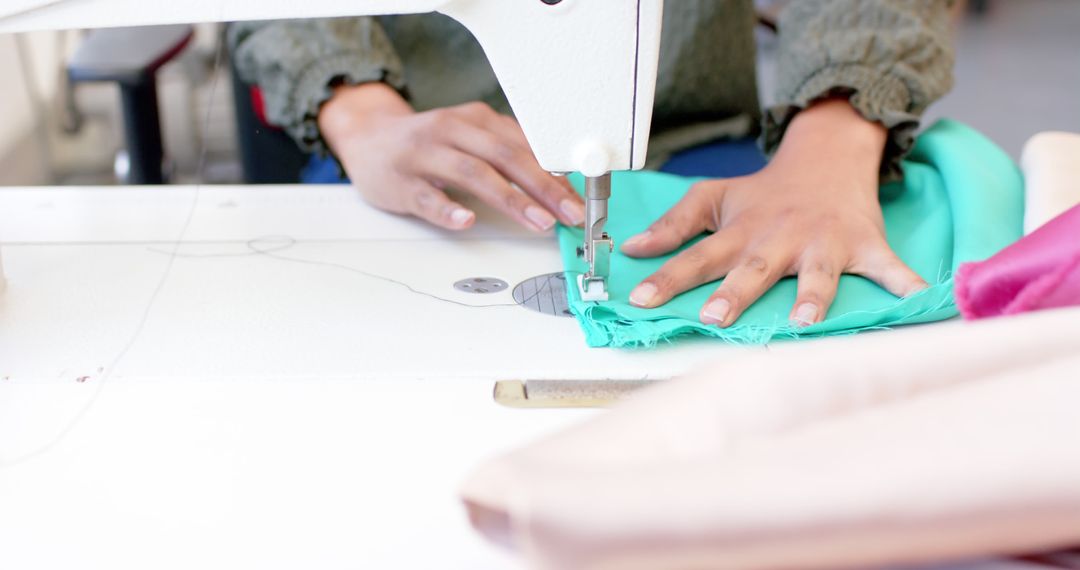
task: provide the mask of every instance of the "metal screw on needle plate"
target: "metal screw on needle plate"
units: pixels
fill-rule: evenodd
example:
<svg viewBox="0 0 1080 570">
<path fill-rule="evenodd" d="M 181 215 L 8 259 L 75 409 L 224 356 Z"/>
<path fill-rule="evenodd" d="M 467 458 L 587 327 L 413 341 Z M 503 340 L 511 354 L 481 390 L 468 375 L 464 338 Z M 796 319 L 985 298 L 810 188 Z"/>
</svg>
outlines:
<svg viewBox="0 0 1080 570">
<path fill-rule="evenodd" d="M 460 280 L 454 283 L 454 288 L 459 291 L 477 294 L 485 294 L 496 293 L 504 291 L 508 289 L 508 283 L 500 279 L 491 277 L 474 277 Z"/>
</svg>

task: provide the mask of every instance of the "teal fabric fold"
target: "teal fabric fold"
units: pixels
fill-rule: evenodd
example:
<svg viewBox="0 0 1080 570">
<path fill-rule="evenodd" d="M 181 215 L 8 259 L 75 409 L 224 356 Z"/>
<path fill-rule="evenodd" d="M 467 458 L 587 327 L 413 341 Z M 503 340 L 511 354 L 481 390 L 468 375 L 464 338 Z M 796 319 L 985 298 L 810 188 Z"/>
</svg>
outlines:
<svg viewBox="0 0 1080 570">
<path fill-rule="evenodd" d="M 700 335 L 734 343 L 761 344 L 776 339 L 793 339 L 843 334 L 948 319 L 958 314 L 953 294 L 953 273 L 961 263 L 984 259 L 1022 237 L 1023 177 L 1008 155 L 979 132 L 958 122 L 943 120 L 923 132 L 904 164 L 905 180 L 882 186 L 880 193 L 888 241 L 900 258 L 932 285 L 927 290 L 900 300 L 867 279 L 849 274 L 841 277 L 837 296 L 824 321 L 802 329 L 789 325 L 788 316 L 796 295 L 796 279 L 783 279 L 741 315 L 736 323 L 725 329 L 699 322 L 699 310 L 721 281 L 701 285 L 652 310 L 632 307 L 627 300 L 631 290 L 677 252 L 653 259 L 634 259 L 616 252 L 612 260 L 609 302 L 582 302 L 576 287 L 568 287 L 569 306 L 581 325 L 589 347 L 649 347 L 687 335 Z M 676 203 L 697 180 L 655 172 L 615 172 L 607 228 L 617 245 L 643 230 Z M 566 270 L 573 276 L 588 269 L 575 253 L 583 238 L 582 229 L 561 227 L 556 231 Z M 582 179 L 575 175 L 571 180 L 581 193 Z"/>
</svg>

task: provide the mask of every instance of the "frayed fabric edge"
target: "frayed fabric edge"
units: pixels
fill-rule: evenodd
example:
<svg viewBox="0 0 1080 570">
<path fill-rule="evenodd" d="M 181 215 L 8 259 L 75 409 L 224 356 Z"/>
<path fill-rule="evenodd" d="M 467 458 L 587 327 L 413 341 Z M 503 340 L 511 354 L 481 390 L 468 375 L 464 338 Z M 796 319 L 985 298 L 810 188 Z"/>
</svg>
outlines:
<svg viewBox="0 0 1080 570">
<path fill-rule="evenodd" d="M 701 336 L 715 338 L 731 344 L 746 345 L 762 345 L 772 341 L 843 336 L 869 330 L 887 330 L 899 325 L 951 318 L 959 315 L 953 295 L 953 279 L 949 278 L 913 296 L 898 300 L 895 305 L 872 310 L 850 312 L 805 328 L 798 328 L 786 322 L 778 322 L 771 325 L 735 325 L 723 328 L 675 317 L 666 317 L 650 320 L 633 320 L 622 317 L 617 309 L 596 303 L 573 300 L 570 307 L 585 334 L 587 344 L 591 347 L 642 349 L 654 348 L 662 341 L 669 342 L 682 336 Z M 844 326 L 838 322 L 855 316 L 866 317 L 874 324 L 854 328 Z M 897 314 L 904 304 L 911 306 L 911 310 Z"/>
</svg>

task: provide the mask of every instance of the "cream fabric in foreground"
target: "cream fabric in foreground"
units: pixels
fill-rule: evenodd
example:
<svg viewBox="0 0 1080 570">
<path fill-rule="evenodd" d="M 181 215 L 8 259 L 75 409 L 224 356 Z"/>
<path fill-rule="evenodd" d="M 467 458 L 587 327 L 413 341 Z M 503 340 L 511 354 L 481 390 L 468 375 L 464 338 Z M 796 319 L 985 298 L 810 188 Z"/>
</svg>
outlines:
<svg viewBox="0 0 1080 570">
<path fill-rule="evenodd" d="M 1021 163 L 1025 179 L 1026 195 L 1024 233 L 1027 235 L 1080 202 L 1080 134 L 1050 131 L 1037 134 L 1026 143 L 1022 154 Z"/>
<path fill-rule="evenodd" d="M 1080 309 L 1067 309 L 973 323 L 952 323 L 793 345 L 774 345 L 771 351 L 719 362 L 699 374 L 651 389 L 609 413 L 540 442 L 486 462 L 466 483 L 462 492 L 475 525 L 490 538 L 516 547 L 534 569 L 849 568 L 929 562 L 1033 551 L 1080 543 Z"/>
</svg>

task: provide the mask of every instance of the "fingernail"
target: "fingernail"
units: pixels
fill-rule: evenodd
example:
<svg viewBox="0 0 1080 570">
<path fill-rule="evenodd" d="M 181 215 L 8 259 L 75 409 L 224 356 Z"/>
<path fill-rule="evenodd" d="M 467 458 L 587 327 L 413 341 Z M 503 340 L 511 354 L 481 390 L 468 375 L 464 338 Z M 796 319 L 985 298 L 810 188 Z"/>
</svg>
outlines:
<svg viewBox="0 0 1080 570">
<path fill-rule="evenodd" d="M 730 303 L 724 299 L 716 299 L 706 305 L 703 311 L 703 320 L 708 324 L 721 324 L 726 321 L 731 309 Z"/>
<path fill-rule="evenodd" d="M 556 220 L 547 211 L 535 206 L 528 206 L 525 211 L 525 216 L 539 229 L 543 231 L 551 229 L 554 225 Z"/>
<path fill-rule="evenodd" d="M 915 285 L 909 288 L 902 298 L 910 297 L 928 288 L 929 288 L 929 284 L 924 282 Z"/>
<path fill-rule="evenodd" d="M 792 319 L 792 324 L 798 327 L 804 327 L 809 326 L 817 322 L 819 311 L 817 306 L 811 303 L 803 303 L 796 308 L 795 313 Z"/>
<path fill-rule="evenodd" d="M 631 247 L 635 247 L 642 244 L 648 240 L 652 234 L 649 230 L 644 232 L 633 236 L 625 241 L 623 245 Z"/>
<path fill-rule="evenodd" d="M 650 307 L 657 294 L 658 291 L 656 286 L 650 283 L 643 283 L 634 289 L 630 295 L 630 301 L 633 305 L 646 308 Z"/>
<path fill-rule="evenodd" d="M 464 227 L 474 219 L 474 213 L 464 208 L 455 208 L 450 217 L 453 224 L 457 227 Z"/>
<path fill-rule="evenodd" d="M 560 210 L 570 221 L 575 226 L 580 225 L 584 222 L 585 214 L 583 206 L 574 200 L 569 199 L 565 199 L 560 202 Z"/>
</svg>

